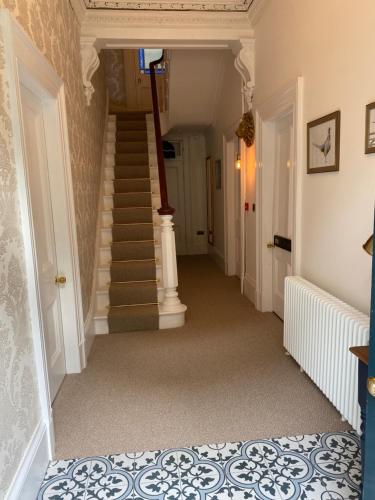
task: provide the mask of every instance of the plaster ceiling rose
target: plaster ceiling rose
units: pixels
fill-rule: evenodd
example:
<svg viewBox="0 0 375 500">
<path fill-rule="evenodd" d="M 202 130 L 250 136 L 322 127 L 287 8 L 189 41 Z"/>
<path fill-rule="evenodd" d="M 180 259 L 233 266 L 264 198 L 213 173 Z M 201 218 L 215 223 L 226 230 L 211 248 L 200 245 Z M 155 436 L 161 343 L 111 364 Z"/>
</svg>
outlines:
<svg viewBox="0 0 375 500">
<path fill-rule="evenodd" d="M 169 0 L 160 0 L 156 1 L 150 0 L 140 0 L 137 2 L 126 0 L 84 0 L 85 4 L 88 9 L 103 9 L 134 10 L 187 11 L 208 11 L 231 12 L 247 12 L 254 0 L 189 0 L 186 2 L 172 2 Z"/>
</svg>

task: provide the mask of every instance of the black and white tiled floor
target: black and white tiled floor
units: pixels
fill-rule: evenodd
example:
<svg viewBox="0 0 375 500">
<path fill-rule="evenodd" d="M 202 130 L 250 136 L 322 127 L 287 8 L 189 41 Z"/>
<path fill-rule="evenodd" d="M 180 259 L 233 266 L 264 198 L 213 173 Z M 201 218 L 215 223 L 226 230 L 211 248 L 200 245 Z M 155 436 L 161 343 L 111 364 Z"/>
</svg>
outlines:
<svg viewBox="0 0 375 500">
<path fill-rule="evenodd" d="M 82 500 L 103 499 L 118 500 L 122 499 L 209 500 L 244 499 L 271 500 L 344 500 L 360 498 L 361 467 L 359 437 L 353 432 L 337 432 L 267 440 L 258 440 L 183 448 L 152 452 L 103 456 L 51 462 L 37 500 Z"/>
</svg>

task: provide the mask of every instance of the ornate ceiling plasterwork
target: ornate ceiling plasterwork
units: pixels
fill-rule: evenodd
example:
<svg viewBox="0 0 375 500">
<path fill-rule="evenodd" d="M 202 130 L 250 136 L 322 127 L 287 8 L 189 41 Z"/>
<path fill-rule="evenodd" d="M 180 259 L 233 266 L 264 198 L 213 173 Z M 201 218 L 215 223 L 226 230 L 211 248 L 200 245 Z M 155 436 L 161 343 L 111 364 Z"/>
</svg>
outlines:
<svg viewBox="0 0 375 500">
<path fill-rule="evenodd" d="M 137 2 L 126 0 L 84 0 L 85 4 L 88 9 L 106 9 L 131 10 L 184 11 L 205 11 L 210 12 L 214 11 L 221 12 L 247 12 L 255 0 L 189 0 L 186 2 L 181 1 L 177 2 L 172 2 L 169 0 L 160 0 L 156 1 L 150 0 L 140 0 Z"/>
</svg>

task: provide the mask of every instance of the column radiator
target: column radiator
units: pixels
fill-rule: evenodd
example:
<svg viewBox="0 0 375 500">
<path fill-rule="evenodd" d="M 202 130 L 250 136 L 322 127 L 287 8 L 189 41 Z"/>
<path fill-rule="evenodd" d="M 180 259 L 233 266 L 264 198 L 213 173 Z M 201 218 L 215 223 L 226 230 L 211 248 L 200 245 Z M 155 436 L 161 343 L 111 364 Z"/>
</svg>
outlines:
<svg viewBox="0 0 375 500">
<path fill-rule="evenodd" d="M 285 348 L 307 374 L 338 410 L 344 419 L 348 421 L 356 431 L 360 433 L 360 410 L 357 399 L 358 393 L 357 383 L 358 379 L 356 357 L 349 352 L 349 347 L 357 345 L 367 345 L 369 340 L 369 318 L 365 315 L 307 281 L 299 277 L 287 277 L 285 284 L 284 343 Z"/>
</svg>

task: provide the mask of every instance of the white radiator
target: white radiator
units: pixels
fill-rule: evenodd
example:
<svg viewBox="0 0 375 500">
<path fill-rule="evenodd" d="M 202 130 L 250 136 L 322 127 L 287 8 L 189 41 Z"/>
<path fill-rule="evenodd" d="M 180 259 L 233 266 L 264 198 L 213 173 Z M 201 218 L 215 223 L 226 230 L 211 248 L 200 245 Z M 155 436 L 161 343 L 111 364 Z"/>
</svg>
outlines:
<svg viewBox="0 0 375 500">
<path fill-rule="evenodd" d="M 368 345 L 369 335 L 369 318 L 365 315 L 307 281 L 299 277 L 287 277 L 285 283 L 284 340 L 284 347 L 290 353 L 300 366 L 322 391 L 342 415 L 359 434 L 360 430 L 360 409 L 357 401 L 358 389 L 357 359 L 349 351 L 350 346 L 363 345 Z"/>
</svg>

